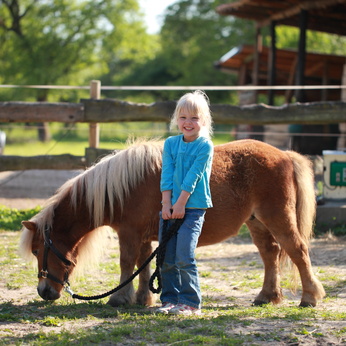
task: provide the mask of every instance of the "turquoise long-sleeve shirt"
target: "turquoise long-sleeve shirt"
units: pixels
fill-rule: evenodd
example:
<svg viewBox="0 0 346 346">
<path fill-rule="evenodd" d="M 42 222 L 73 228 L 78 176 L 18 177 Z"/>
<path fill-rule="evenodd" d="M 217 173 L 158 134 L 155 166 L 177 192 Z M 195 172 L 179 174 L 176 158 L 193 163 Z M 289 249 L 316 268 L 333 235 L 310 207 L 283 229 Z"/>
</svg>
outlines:
<svg viewBox="0 0 346 346">
<path fill-rule="evenodd" d="M 162 160 L 162 168 L 160 190 L 163 191 L 172 190 L 171 204 L 174 205 L 179 197 L 183 189 L 191 194 L 186 204 L 186 208 L 194 208 L 203 209 L 212 207 L 212 202 L 209 184 L 214 150 L 212 141 L 204 137 L 198 137 L 194 142 L 185 142 L 182 135 L 167 138 L 164 145 Z"/>
</svg>

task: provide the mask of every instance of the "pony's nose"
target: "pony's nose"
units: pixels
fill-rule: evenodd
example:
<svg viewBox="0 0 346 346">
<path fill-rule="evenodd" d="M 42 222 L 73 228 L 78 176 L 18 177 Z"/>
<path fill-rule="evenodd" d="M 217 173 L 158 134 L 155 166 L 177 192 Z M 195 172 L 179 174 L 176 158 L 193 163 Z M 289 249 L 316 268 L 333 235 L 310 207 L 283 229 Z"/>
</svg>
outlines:
<svg viewBox="0 0 346 346">
<path fill-rule="evenodd" d="M 37 288 L 38 293 L 42 299 L 43 298 L 45 300 L 55 300 L 59 298 L 60 298 L 60 292 L 57 291 L 52 287 L 48 285 L 47 285 L 46 281 L 41 281 Z"/>
</svg>

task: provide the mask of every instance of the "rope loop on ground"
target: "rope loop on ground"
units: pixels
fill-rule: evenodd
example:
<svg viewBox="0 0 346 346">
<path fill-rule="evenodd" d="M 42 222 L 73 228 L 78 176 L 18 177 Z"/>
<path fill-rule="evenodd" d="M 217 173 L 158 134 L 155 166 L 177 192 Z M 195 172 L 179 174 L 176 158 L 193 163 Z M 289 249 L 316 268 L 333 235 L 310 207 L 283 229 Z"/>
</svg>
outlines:
<svg viewBox="0 0 346 346">
<path fill-rule="evenodd" d="M 124 287 L 132 281 L 151 261 L 157 255 L 156 262 L 156 270 L 152 275 L 149 281 L 149 289 L 154 293 L 160 293 L 162 288 L 161 269 L 165 256 L 166 246 L 171 237 L 177 233 L 184 220 L 185 219 L 176 219 L 174 223 L 168 228 L 168 221 L 164 219 L 162 238 L 159 245 L 155 250 L 146 260 L 129 278 L 119 285 L 113 289 L 109 291 L 99 295 L 89 296 L 84 296 L 73 293 L 69 286 L 64 289 L 75 299 L 83 300 L 87 301 L 101 299 L 106 297 L 118 291 Z M 154 282 L 156 278 L 158 282 L 158 286 L 156 289 L 154 286 Z"/>
</svg>

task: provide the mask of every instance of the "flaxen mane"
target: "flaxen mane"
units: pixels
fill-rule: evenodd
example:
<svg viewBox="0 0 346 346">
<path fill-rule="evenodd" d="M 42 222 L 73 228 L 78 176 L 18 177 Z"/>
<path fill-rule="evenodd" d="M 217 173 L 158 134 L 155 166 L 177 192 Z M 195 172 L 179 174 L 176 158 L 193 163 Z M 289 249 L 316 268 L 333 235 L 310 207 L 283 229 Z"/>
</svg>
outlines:
<svg viewBox="0 0 346 346">
<path fill-rule="evenodd" d="M 76 207 L 78 197 L 85 193 L 86 197 L 86 202 L 94 218 L 94 226 L 97 227 L 102 225 L 103 216 L 107 194 L 112 219 L 112 213 L 114 205 L 114 199 L 116 199 L 121 207 L 123 207 L 124 202 L 131 189 L 144 179 L 146 173 L 154 172 L 161 168 L 162 142 L 152 140 L 150 141 L 135 141 L 130 147 L 115 154 L 107 156 L 97 164 L 86 171 L 75 179 L 71 187 L 71 198 L 72 206 Z M 68 187 L 71 185 L 68 181 Z M 93 203 L 96 199 L 97 203 Z"/>
<path fill-rule="evenodd" d="M 94 225 L 95 229 L 102 226 L 106 195 L 107 196 L 112 219 L 112 213 L 115 199 L 122 206 L 131 189 L 135 187 L 145 176 L 145 174 L 157 170 L 161 168 L 161 161 L 163 142 L 158 140 L 136 140 L 130 144 L 126 149 L 107 156 L 99 162 L 79 175 L 69 180 L 59 188 L 56 194 L 49 198 L 44 208 L 30 220 L 36 223 L 38 231 L 43 235 L 44 229 L 51 226 L 53 221 L 55 207 L 66 196 L 70 195 L 71 203 L 72 208 L 76 208 L 78 202 L 78 196 L 86 195 L 86 203 L 90 211 L 94 218 Z M 22 255 L 28 259 L 32 259 L 31 248 L 33 233 L 24 228 L 21 239 L 20 248 Z M 99 243 L 98 238 L 103 237 L 102 232 L 91 232 L 83 238 L 83 242 L 79 245 L 79 249 L 89 252 L 94 245 Z M 97 199 L 97 203 L 93 202 Z"/>
</svg>

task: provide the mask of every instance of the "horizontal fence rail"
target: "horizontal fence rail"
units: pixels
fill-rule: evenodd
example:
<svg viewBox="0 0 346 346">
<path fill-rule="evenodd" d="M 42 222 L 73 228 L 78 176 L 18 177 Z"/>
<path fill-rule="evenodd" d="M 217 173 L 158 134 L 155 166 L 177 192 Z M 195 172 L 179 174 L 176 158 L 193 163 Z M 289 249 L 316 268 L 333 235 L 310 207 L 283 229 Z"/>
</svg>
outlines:
<svg viewBox="0 0 346 346">
<path fill-rule="evenodd" d="M 232 90 L 236 91 L 251 90 L 272 90 L 327 89 L 345 89 L 346 85 L 304 86 L 242 86 L 228 87 L 184 86 L 180 87 L 172 86 L 101 86 L 99 81 L 92 81 L 90 86 L 70 86 L 0 85 L 0 88 L 71 89 L 81 89 L 90 90 L 90 99 L 83 99 L 78 103 L 23 102 L 0 102 L 0 122 L 4 123 L 23 122 L 52 122 L 75 123 L 89 123 L 89 148 L 86 148 L 85 157 L 75 156 L 67 154 L 63 155 L 52 155 L 28 157 L 20 156 L 0 156 L 0 171 L 36 169 L 83 169 L 95 162 L 100 155 L 105 155 L 111 151 L 98 148 L 98 123 L 145 121 L 150 122 L 164 122 L 168 123 L 176 105 L 176 101 L 157 102 L 150 104 L 126 102 L 115 99 L 100 99 L 100 90 L 194 90 L 198 89 L 207 90 Z M 237 106 L 225 104 L 211 104 L 214 124 L 250 125 L 283 124 L 323 124 L 346 123 L 346 102 L 339 102 L 321 102 L 288 104 L 278 107 L 261 104 L 255 104 L 247 106 Z"/>
<path fill-rule="evenodd" d="M 75 123 L 80 122 L 93 123 L 145 121 L 156 122 L 169 122 L 176 104 L 174 101 L 157 102 L 149 104 L 125 102 L 113 99 L 94 100 L 90 99 L 82 99 L 80 103 L 21 102 L 0 102 L 0 122 L 58 122 Z M 218 124 L 250 124 L 254 125 L 261 124 L 325 124 L 346 122 L 346 102 L 320 102 L 287 104 L 279 107 L 257 104 L 246 106 L 237 106 L 225 104 L 211 104 L 214 122 Z"/>
<path fill-rule="evenodd" d="M 27 156 L 14 156 L 10 155 L 0 156 L 0 171 L 11 171 L 22 170 L 25 166 L 25 170 L 40 169 L 67 170 L 73 170 L 84 169 L 87 167 L 86 158 L 82 156 L 76 156 L 68 154 L 63 154 L 61 155 L 53 155 Z"/>
</svg>

